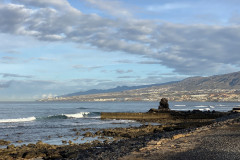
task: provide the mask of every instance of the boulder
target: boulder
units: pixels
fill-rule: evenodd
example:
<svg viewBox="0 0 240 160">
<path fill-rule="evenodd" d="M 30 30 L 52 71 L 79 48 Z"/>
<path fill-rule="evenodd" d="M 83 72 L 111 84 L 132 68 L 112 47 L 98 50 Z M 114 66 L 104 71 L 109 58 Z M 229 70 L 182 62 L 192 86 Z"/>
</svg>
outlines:
<svg viewBox="0 0 240 160">
<path fill-rule="evenodd" d="M 170 110 L 169 107 L 168 100 L 166 98 L 162 98 L 159 104 L 159 105 L 158 109 L 161 110 Z"/>
</svg>

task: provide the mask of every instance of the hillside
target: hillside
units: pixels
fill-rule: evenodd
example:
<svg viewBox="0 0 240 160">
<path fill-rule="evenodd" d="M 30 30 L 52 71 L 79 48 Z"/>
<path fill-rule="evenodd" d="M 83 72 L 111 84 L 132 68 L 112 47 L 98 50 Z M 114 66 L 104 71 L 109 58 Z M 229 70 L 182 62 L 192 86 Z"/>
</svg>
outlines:
<svg viewBox="0 0 240 160">
<path fill-rule="evenodd" d="M 92 94 L 78 95 L 76 94 L 80 94 L 76 92 L 74 96 L 69 96 L 57 97 L 50 99 L 44 99 L 39 101 L 158 101 L 162 97 L 166 97 L 172 101 L 227 101 L 240 102 L 240 72 L 235 72 L 229 74 L 219 75 L 207 77 L 194 77 L 188 78 L 178 82 L 173 82 L 169 83 L 152 85 L 148 86 L 141 86 L 135 87 L 138 89 L 129 89 L 132 87 L 120 87 L 120 89 L 126 88 L 125 90 L 117 91 L 118 87 L 114 89 L 106 90 L 105 92 Z M 99 91 L 104 91 L 103 89 Z"/>
<path fill-rule="evenodd" d="M 72 93 L 65 95 L 59 96 L 62 97 L 66 97 L 77 96 L 84 95 L 97 94 L 108 93 L 117 92 L 121 92 L 125 91 L 138 89 L 151 87 L 156 86 L 161 86 L 173 84 L 179 82 L 177 81 L 173 81 L 171 82 L 164 83 L 158 84 L 145 85 L 137 86 L 117 86 L 119 87 L 104 90 L 102 89 L 93 89 L 91 90 L 78 92 Z"/>
<path fill-rule="evenodd" d="M 229 74 L 219 75 L 207 77 L 194 77 L 185 79 L 179 82 L 172 85 L 173 86 L 173 90 L 186 90 L 190 91 L 191 90 L 210 89 L 240 89 L 240 72 L 235 72 Z"/>
</svg>

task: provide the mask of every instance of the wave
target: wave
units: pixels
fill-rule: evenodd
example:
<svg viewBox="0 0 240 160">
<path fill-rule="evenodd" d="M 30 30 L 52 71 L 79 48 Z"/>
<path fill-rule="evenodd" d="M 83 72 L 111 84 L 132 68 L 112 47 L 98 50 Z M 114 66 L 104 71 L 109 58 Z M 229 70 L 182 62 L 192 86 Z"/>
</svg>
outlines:
<svg viewBox="0 0 240 160">
<path fill-rule="evenodd" d="M 228 106 L 226 105 L 219 104 L 215 106 L 221 107 Z"/>
<path fill-rule="evenodd" d="M 202 105 L 198 106 L 193 106 L 199 108 L 209 107 L 207 106 Z"/>
<path fill-rule="evenodd" d="M 98 112 L 78 112 L 80 113 L 68 114 L 52 115 L 51 115 L 47 117 L 37 118 L 40 119 L 66 119 L 81 118 L 98 118 L 100 117 L 100 113 Z"/>
<path fill-rule="evenodd" d="M 187 105 L 173 105 L 177 107 L 185 106 Z"/>
<path fill-rule="evenodd" d="M 37 118 L 33 116 L 33 117 L 24 118 L 8 119 L 0 119 L 0 123 L 11 123 L 24 122 L 28 122 L 37 120 L 39 121 L 43 120 L 58 119 L 72 119 L 76 118 L 74 119 L 83 118 L 100 118 L 100 112 L 78 112 L 80 113 L 70 114 L 65 114 L 55 115 L 51 115 L 44 117 L 37 117 Z"/>
<path fill-rule="evenodd" d="M 91 113 L 89 112 L 79 112 L 81 113 L 71 114 L 63 114 L 69 118 L 81 118 L 85 117 L 89 114 Z"/>
<path fill-rule="evenodd" d="M 75 126 L 90 125 L 96 125 L 111 124 L 123 124 L 134 123 L 137 121 L 133 120 L 118 120 L 114 119 L 112 120 L 105 120 L 97 122 L 90 122 L 82 123 L 74 124 Z"/>
<path fill-rule="evenodd" d="M 80 107 L 76 109 L 85 109 L 83 110 L 88 109 L 90 109 L 85 107 L 84 107 Z M 91 109 L 93 109 L 92 107 Z"/>
<path fill-rule="evenodd" d="M 63 114 L 61 115 L 52 115 L 45 117 L 41 117 L 37 119 L 67 119 L 68 117 Z"/>
<path fill-rule="evenodd" d="M 0 119 L 0 123 L 10 123 L 23 122 L 35 121 L 37 119 L 34 117 L 27 117 L 29 118 L 24 118 L 10 119 Z"/>
<path fill-rule="evenodd" d="M 202 109 L 198 109 L 198 110 L 203 111 L 210 111 L 210 108 L 206 108 Z"/>
</svg>

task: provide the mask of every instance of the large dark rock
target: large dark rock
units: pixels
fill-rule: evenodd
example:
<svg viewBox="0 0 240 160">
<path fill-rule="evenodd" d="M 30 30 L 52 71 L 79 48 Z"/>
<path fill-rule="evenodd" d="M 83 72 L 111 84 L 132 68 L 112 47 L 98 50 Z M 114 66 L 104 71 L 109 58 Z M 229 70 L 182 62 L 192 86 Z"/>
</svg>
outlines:
<svg viewBox="0 0 240 160">
<path fill-rule="evenodd" d="M 160 104 L 158 108 L 160 110 L 170 110 L 169 107 L 168 100 L 166 98 L 162 98 L 159 104 Z"/>
</svg>

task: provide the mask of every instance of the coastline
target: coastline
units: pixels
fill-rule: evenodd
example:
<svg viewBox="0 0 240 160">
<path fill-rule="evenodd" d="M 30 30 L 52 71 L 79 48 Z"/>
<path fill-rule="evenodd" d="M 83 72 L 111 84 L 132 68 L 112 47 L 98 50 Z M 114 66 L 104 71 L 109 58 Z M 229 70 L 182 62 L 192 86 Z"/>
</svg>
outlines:
<svg viewBox="0 0 240 160">
<path fill-rule="evenodd" d="M 209 159 L 224 160 L 235 160 L 239 159 L 240 155 L 240 150 L 239 152 L 240 144 L 240 140 L 239 136 L 240 132 L 240 114 L 238 113 L 237 115 L 223 118 L 212 124 L 205 126 L 199 127 L 192 131 L 182 134 L 178 134 L 173 136 L 169 138 L 163 138 L 159 140 L 155 141 L 155 140 L 149 142 L 146 147 L 140 149 L 139 151 L 130 153 L 130 154 L 119 159 L 120 160 L 136 159 L 141 160 L 141 159 L 154 160 L 160 159 L 171 160 L 184 160 L 188 159 L 201 160 Z"/>
<path fill-rule="evenodd" d="M 40 141 L 35 144 L 30 144 L 17 147 L 13 145 L 8 145 L 7 149 L 0 149 L 0 154 L 3 159 L 12 159 L 23 158 L 28 159 L 32 158 L 47 159 L 71 159 L 69 158 L 78 159 L 129 159 L 129 155 L 132 159 L 139 157 L 141 158 L 139 159 L 151 159 L 150 156 L 153 155 L 152 159 L 154 160 L 155 149 L 159 150 L 159 144 L 166 140 L 173 143 L 173 148 L 177 147 L 177 143 L 173 140 L 199 135 L 204 135 L 206 131 L 213 131 L 217 130 L 223 126 L 230 126 L 234 124 L 239 124 L 240 118 L 240 113 L 237 114 L 232 114 L 226 117 L 219 118 L 210 124 L 209 123 L 201 124 L 195 125 L 197 124 L 189 124 L 185 126 L 177 125 L 160 126 L 156 125 L 144 125 L 141 127 L 132 127 L 124 130 L 120 128 L 112 129 L 105 129 L 100 132 L 98 132 L 98 136 L 107 137 L 111 136 L 115 137 L 112 141 L 106 138 L 104 141 L 100 141 L 96 140 L 90 143 L 80 144 L 75 144 L 69 141 L 67 145 L 51 145 L 43 143 Z M 88 136 L 95 136 L 96 134 Z M 146 153 L 148 156 L 147 158 L 146 157 Z M 192 149 L 190 147 L 188 150 Z"/>
</svg>

